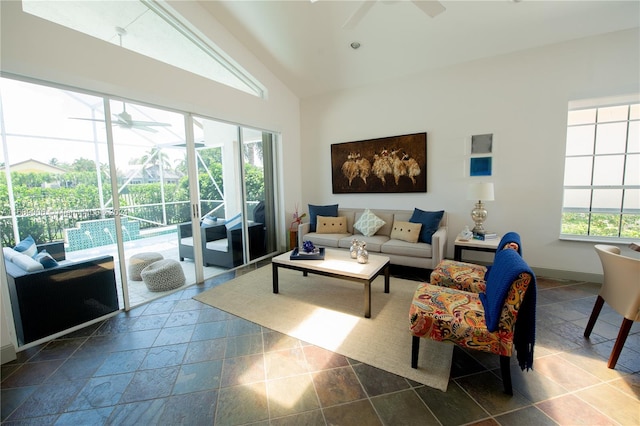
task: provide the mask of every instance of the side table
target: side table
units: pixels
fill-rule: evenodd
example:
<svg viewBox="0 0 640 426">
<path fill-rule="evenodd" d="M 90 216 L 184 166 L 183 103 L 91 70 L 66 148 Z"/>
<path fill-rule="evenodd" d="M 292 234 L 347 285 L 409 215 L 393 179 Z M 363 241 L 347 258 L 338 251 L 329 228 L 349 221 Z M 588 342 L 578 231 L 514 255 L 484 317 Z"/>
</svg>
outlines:
<svg viewBox="0 0 640 426">
<path fill-rule="evenodd" d="M 457 237 L 454 243 L 454 260 L 458 261 L 462 261 L 462 251 L 465 250 L 487 252 L 496 252 L 501 238 L 499 235 L 496 239 L 482 240 L 477 240 L 473 239 L 467 240 L 463 240 Z"/>
</svg>

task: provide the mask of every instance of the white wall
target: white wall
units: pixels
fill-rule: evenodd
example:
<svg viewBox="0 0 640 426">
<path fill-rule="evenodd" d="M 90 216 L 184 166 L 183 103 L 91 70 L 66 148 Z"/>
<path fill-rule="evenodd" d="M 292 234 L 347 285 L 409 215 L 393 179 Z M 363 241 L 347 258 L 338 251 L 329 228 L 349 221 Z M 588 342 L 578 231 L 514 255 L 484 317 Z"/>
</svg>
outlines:
<svg viewBox="0 0 640 426">
<path fill-rule="evenodd" d="M 498 232 L 517 231 L 522 235 L 525 259 L 533 268 L 596 274 L 602 274 L 592 243 L 559 241 L 566 128 L 567 105 L 570 100 L 607 96 L 640 93 L 640 33 L 636 29 L 478 61 L 353 90 L 314 97 L 302 100 L 302 175 L 315 177 L 303 181 L 303 205 L 332 203 L 336 202 L 345 207 L 445 209 L 449 215 L 448 257 L 453 257 L 453 241 L 465 224 L 472 224 L 470 213 L 474 203 L 466 200 L 467 185 L 472 179 L 464 175 L 465 149 L 471 134 L 494 133 L 494 167 L 495 201 L 486 203 L 489 214 L 484 227 Z M 369 194 L 355 195 L 331 194 L 330 144 L 420 132 L 427 131 L 427 194 Z"/>
<path fill-rule="evenodd" d="M 295 202 L 301 199 L 300 168 L 300 114 L 298 98 L 273 75 L 218 22 L 195 2 L 173 2 L 173 7 L 232 57 L 238 63 L 267 87 L 268 98 L 263 100 L 162 63 L 30 15 L 21 12 L 21 1 L 1 1 L 0 6 L 0 63 L 1 71 L 144 102 L 281 133 L 280 159 L 285 166 L 279 167 L 278 183 L 284 188 L 277 219 L 282 227 L 288 226 Z M 5 324 L 6 314 L 0 305 L 0 319 Z M 4 330 L 0 347 L 8 343 Z M 285 245 L 285 235 L 282 231 L 279 236 Z"/>
</svg>

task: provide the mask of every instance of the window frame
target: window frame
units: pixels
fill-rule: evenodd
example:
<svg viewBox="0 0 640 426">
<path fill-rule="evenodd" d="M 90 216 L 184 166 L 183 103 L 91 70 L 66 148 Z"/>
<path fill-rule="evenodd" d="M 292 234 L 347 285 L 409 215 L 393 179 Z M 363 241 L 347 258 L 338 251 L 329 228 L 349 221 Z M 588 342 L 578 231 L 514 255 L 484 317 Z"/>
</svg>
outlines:
<svg viewBox="0 0 640 426">
<path fill-rule="evenodd" d="M 640 116 L 632 116 L 632 111 L 640 110 L 640 95 L 636 94 L 622 97 L 569 102 L 567 118 L 567 133 L 565 151 L 565 166 L 563 180 L 563 196 L 560 222 L 560 240 L 571 240 L 622 243 L 637 240 L 636 236 L 624 236 L 625 217 L 640 217 L 640 206 L 635 208 L 625 205 L 625 197 L 629 195 L 629 191 L 640 191 L 640 183 L 627 182 L 627 172 L 631 161 L 637 161 L 640 154 L 640 149 L 631 147 L 630 142 L 633 135 L 630 131 L 631 123 L 640 123 Z M 598 139 L 598 126 L 625 123 L 624 151 L 610 152 L 599 152 Z M 621 183 L 599 183 L 594 179 L 598 177 L 598 171 L 596 167 L 598 160 L 614 159 L 620 156 L 622 161 L 621 168 L 616 168 L 621 177 Z M 570 135 L 571 130 L 579 127 L 593 126 L 593 131 L 590 152 L 569 153 Z M 586 160 L 590 167 L 588 185 L 583 184 L 567 183 L 568 175 L 568 161 L 581 158 Z M 616 215 L 616 236 L 594 234 L 594 215 Z M 615 206 L 594 206 L 594 194 L 603 190 L 620 190 L 619 204 Z M 571 213 L 586 214 L 586 233 L 565 233 L 567 224 L 566 215 Z M 567 191 L 580 190 L 588 191 L 588 205 L 583 207 L 568 206 Z M 626 106 L 626 118 L 622 119 L 598 121 L 603 109 Z M 594 110 L 593 119 L 573 124 L 570 117 L 573 112 Z"/>
</svg>

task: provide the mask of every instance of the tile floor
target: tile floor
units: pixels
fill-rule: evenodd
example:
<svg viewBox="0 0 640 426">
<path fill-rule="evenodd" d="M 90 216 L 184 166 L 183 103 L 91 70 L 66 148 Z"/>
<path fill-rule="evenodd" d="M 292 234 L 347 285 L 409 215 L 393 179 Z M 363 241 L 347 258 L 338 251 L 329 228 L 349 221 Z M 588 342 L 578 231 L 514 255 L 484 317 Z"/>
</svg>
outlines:
<svg viewBox="0 0 640 426">
<path fill-rule="evenodd" d="M 193 300 L 192 296 L 232 278 L 233 272 L 219 276 L 203 285 L 191 287 L 50 342 L 18 353 L 18 359 L 1 367 L 1 425 L 27 424 L 32 425 L 213 425 L 457 425 L 462 424 L 485 425 L 640 425 L 640 323 L 635 323 L 615 370 L 606 369 L 606 362 L 622 318 L 605 306 L 590 340 L 581 337 L 597 291 L 598 284 L 538 278 L 537 336 L 535 370 L 523 373 L 513 365 L 514 397 L 503 395 L 497 357 L 456 349 L 447 393 L 438 391 L 264 328 Z M 397 268 L 392 275 L 412 279 L 423 279 L 427 272 Z"/>
</svg>

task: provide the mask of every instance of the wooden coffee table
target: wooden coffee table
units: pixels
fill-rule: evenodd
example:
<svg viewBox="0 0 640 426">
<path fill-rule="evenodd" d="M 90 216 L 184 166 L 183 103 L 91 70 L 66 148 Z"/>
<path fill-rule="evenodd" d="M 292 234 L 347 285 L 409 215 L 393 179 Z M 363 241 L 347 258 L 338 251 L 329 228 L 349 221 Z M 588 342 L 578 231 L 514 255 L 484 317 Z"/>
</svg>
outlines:
<svg viewBox="0 0 640 426">
<path fill-rule="evenodd" d="M 278 278 L 278 268 L 285 268 L 303 272 L 304 277 L 309 273 L 353 281 L 364 284 L 364 318 L 371 318 L 371 282 L 383 272 L 385 278 L 384 293 L 390 293 L 389 274 L 390 259 L 385 256 L 369 254 L 369 263 L 361 264 L 351 258 L 348 250 L 325 249 L 325 256 L 323 260 L 290 260 L 291 251 L 272 258 L 273 293 L 279 293 Z"/>
</svg>

